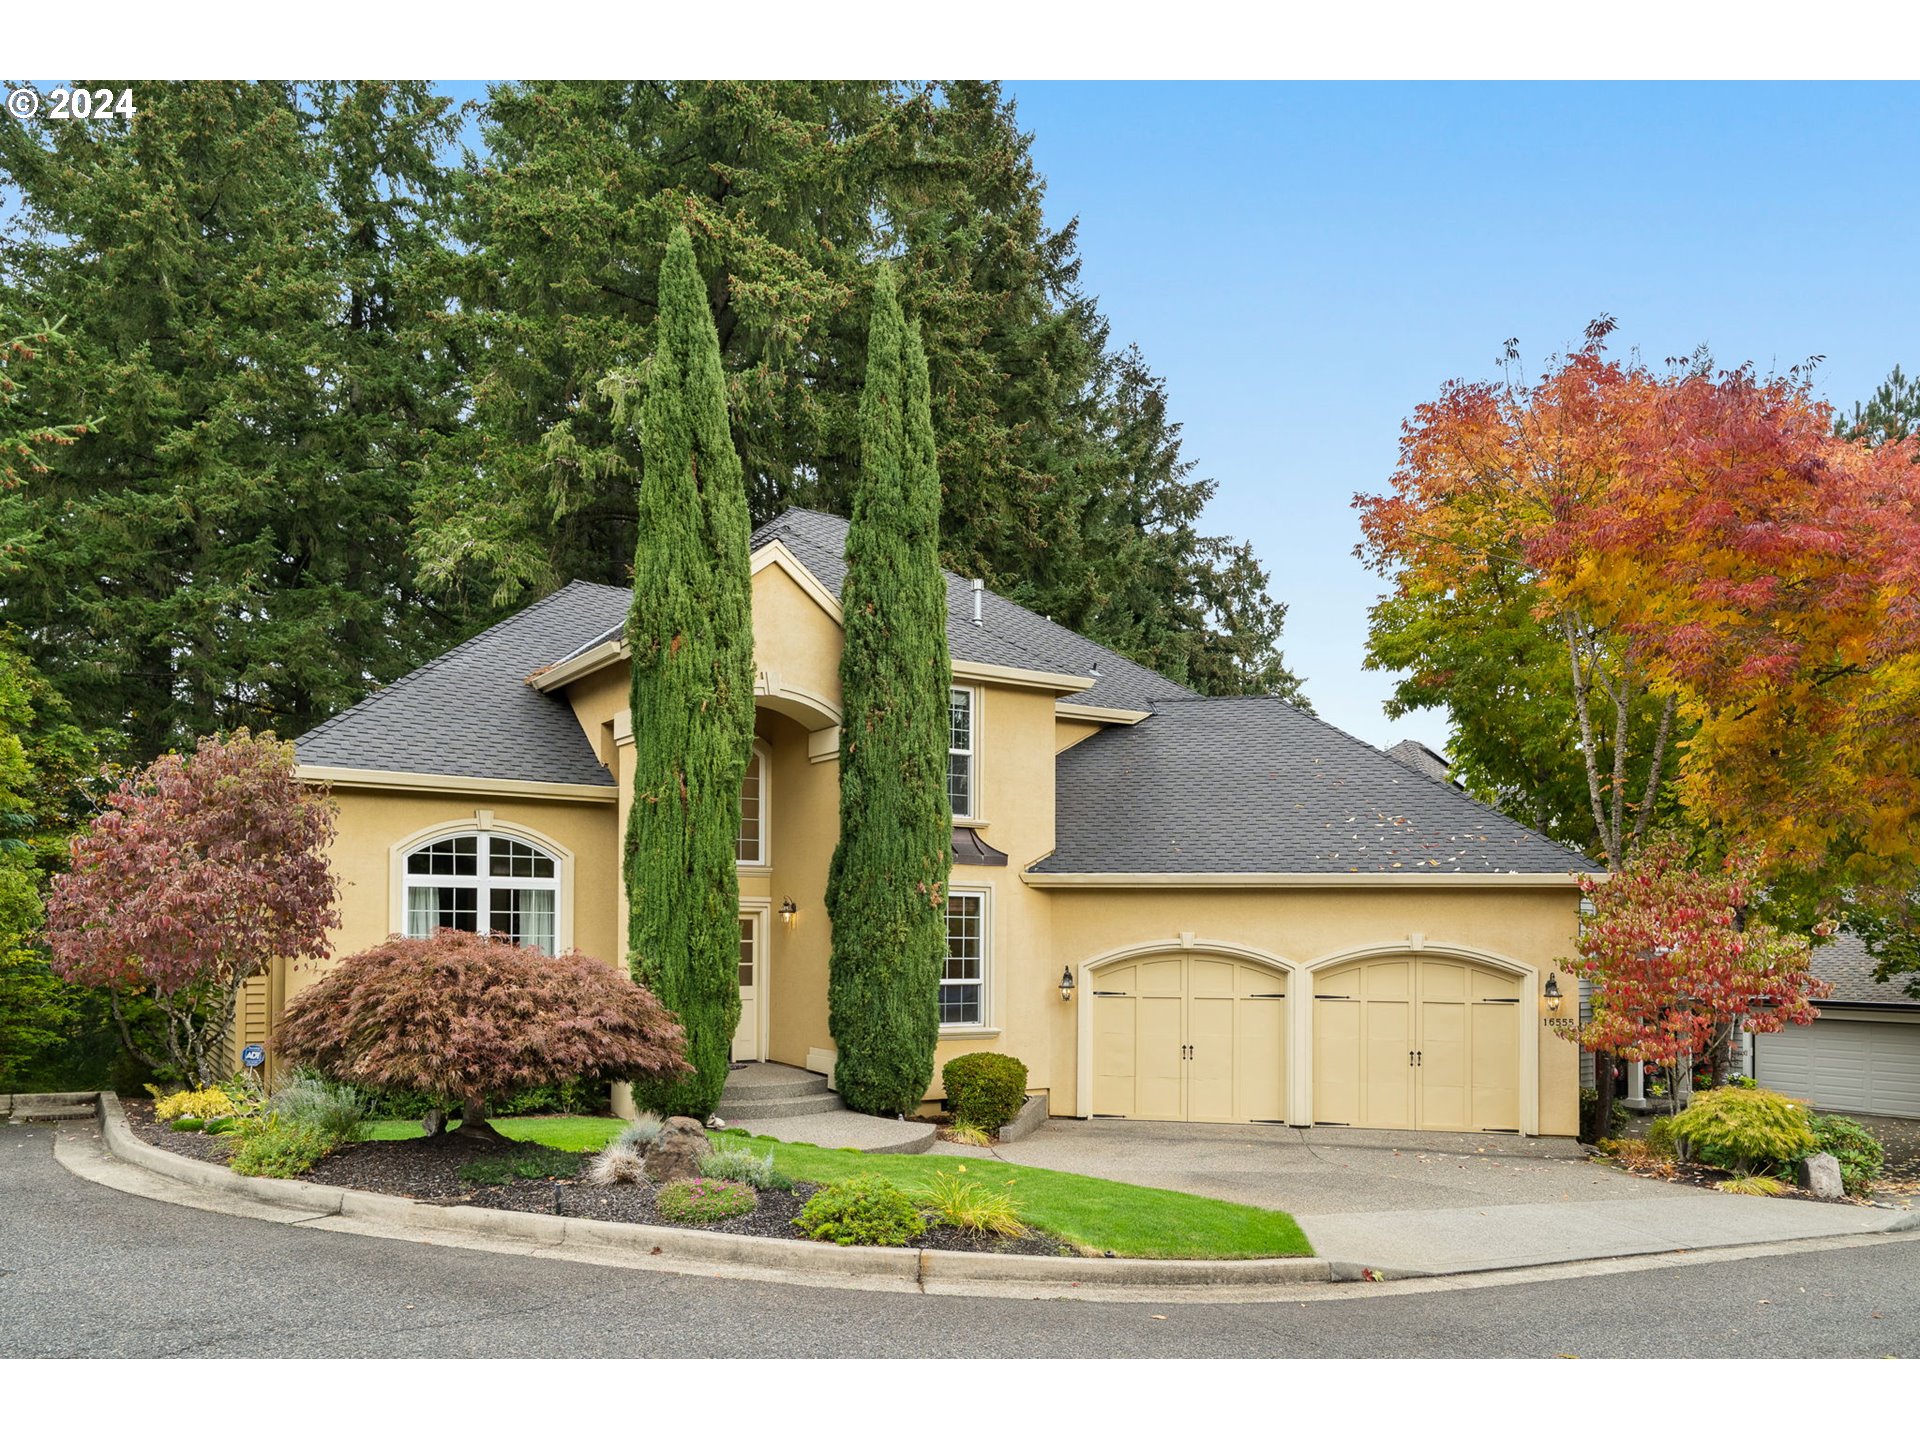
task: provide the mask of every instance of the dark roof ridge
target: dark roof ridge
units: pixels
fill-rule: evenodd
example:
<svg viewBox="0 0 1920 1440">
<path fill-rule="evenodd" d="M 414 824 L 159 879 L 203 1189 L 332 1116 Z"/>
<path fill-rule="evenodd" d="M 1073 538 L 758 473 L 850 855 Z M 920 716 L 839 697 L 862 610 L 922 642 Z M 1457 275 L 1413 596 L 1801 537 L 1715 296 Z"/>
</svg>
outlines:
<svg viewBox="0 0 1920 1440">
<path fill-rule="evenodd" d="M 524 620 L 578 587 L 618 589 L 593 582 L 576 579 L 506 616 L 453 647 L 420 664 L 394 680 L 373 690 L 361 700 L 307 730 L 298 739 L 305 741 L 321 735 L 412 681 L 442 668 L 464 653 L 504 629 Z"/>
</svg>

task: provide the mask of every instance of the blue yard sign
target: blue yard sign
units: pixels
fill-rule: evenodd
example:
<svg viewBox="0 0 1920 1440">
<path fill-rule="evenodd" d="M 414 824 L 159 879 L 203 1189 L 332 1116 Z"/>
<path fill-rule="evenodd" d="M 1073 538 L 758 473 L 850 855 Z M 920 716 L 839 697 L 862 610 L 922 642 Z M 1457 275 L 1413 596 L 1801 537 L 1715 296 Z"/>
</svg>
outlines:
<svg viewBox="0 0 1920 1440">
<path fill-rule="evenodd" d="M 264 1046 L 256 1043 L 247 1045 L 243 1048 L 241 1056 L 244 1066 L 250 1069 L 258 1068 L 263 1065 L 265 1056 Z"/>
</svg>

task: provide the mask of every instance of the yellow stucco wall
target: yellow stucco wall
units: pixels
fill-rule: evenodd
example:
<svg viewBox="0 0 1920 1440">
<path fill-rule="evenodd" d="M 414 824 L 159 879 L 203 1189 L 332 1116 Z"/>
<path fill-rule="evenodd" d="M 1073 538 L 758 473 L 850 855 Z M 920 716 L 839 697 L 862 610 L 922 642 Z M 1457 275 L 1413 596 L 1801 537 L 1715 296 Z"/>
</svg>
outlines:
<svg viewBox="0 0 1920 1440">
<path fill-rule="evenodd" d="M 619 961 L 619 866 L 614 804 L 511 797 L 497 794 L 471 796 L 335 787 L 332 793 L 337 809 L 337 834 L 328 859 L 341 883 L 341 925 L 328 936 L 334 957 L 342 957 L 377 943 L 403 926 L 395 855 L 418 841 L 412 838 L 441 825 L 473 829 L 488 825 L 570 855 L 558 909 L 560 942 L 615 964 Z M 284 990 L 289 999 L 315 981 L 325 966 L 296 969 L 288 978 Z"/>
</svg>

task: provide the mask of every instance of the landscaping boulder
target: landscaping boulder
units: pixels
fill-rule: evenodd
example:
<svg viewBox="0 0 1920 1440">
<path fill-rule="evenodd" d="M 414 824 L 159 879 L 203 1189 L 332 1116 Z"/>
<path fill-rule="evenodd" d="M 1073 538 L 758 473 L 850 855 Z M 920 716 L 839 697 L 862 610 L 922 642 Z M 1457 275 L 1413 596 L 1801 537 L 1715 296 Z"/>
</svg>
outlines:
<svg viewBox="0 0 1920 1440">
<path fill-rule="evenodd" d="M 1799 1185 L 1817 1197 L 1824 1199 L 1841 1199 L 1845 1194 L 1840 1166 L 1836 1157 L 1826 1152 L 1817 1152 L 1799 1161 Z"/>
<path fill-rule="evenodd" d="M 681 1115 L 667 1120 L 659 1137 L 647 1148 L 644 1166 L 646 1177 L 657 1184 L 700 1177 L 699 1158 L 711 1148 L 702 1121 Z"/>
</svg>

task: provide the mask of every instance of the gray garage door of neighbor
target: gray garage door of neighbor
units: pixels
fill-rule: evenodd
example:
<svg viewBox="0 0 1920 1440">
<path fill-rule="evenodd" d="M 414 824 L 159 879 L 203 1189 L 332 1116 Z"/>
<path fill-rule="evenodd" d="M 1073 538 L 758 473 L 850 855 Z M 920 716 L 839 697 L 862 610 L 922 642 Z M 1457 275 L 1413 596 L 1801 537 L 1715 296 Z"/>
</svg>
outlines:
<svg viewBox="0 0 1920 1440">
<path fill-rule="evenodd" d="M 1787 1094 L 1810 1100 L 1817 1108 L 1920 1119 L 1920 1024 L 1823 1018 L 1807 1026 L 1788 1026 L 1779 1033 L 1754 1035 L 1754 1074 L 1758 1083 Z"/>
</svg>

